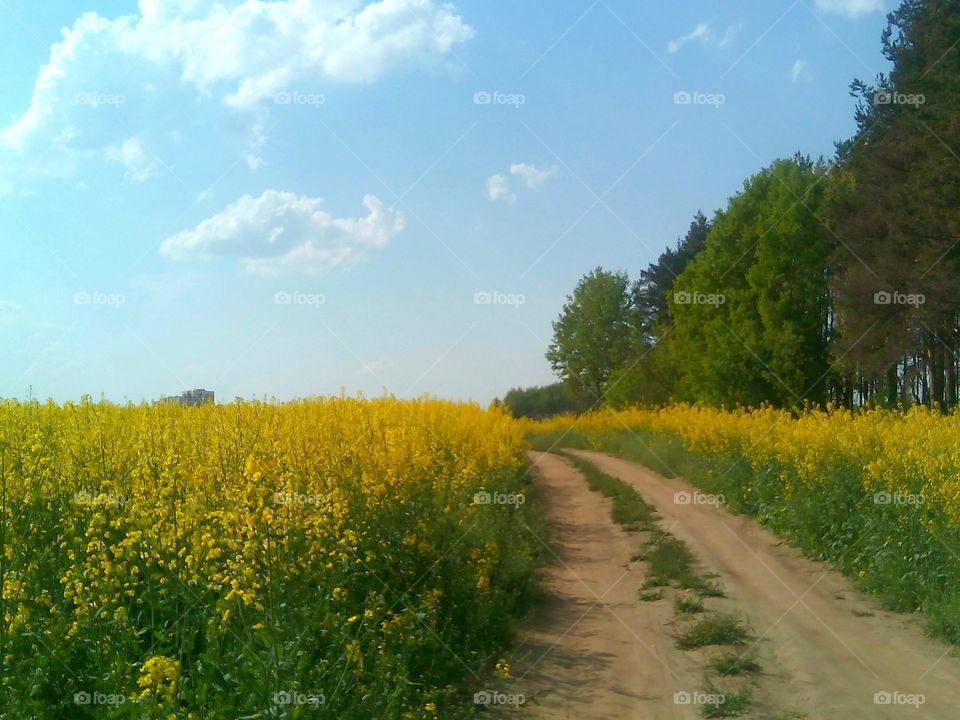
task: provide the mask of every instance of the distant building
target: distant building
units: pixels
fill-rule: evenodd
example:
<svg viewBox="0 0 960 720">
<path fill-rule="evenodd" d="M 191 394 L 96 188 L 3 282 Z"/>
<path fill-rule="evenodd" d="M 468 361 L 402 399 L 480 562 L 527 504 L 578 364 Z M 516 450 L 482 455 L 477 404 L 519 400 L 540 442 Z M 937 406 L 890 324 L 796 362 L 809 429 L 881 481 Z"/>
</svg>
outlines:
<svg viewBox="0 0 960 720">
<path fill-rule="evenodd" d="M 185 406 L 199 406 L 208 403 L 214 403 L 214 391 L 202 389 L 185 390 L 181 395 L 173 396 L 165 396 L 160 401 L 164 403 L 173 403 Z"/>
</svg>

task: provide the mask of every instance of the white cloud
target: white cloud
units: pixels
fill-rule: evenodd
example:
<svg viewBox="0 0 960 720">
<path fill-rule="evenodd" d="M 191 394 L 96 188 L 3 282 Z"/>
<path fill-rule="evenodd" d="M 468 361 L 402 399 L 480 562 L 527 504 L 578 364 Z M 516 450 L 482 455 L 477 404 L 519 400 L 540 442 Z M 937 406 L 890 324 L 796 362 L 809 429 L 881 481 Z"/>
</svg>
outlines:
<svg viewBox="0 0 960 720">
<path fill-rule="evenodd" d="M 528 189 L 536 191 L 542 188 L 546 181 L 557 174 L 558 168 L 554 166 L 545 169 L 541 169 L 532 164 L 526 163 L 512 163 L 509 168 L 510 175 L 519 178 Z M 489 177 L 486 182 L 487 195 L 489 200 L 493 202 L 503 199 L 510 203 L 516 202 L 517 196 L 510 190 L 510 178 L 503 174 L 498 173 Z"/>
<path fill-rule="evenodd" d="M 806 61 L 799 59 L 793 63 L 791 70 L 791 79 L 795 82 L 808 82 L 813 80 L 813 76 Z"/>
<path fill-rule="evenodd" d="M 250 170 L 256 170 L 263 165 L 264 161 L 261 155 L 254 153 L 246 153 L 244 156 L 244 160 Z"/>
<path fill-rule="evenodd" d="M 686 44 L 693 41 L 703 41 L 709 35 L 710 31 L 709 24 L 705 23 L 700 23 L 694 30 L 687 34 L 669 42 L 667 46 L 668 52 L 673 53 L 677 52 Z"/>
<path fill-rule="evenodd" d="M 703 45 L 721 48 L 728 46 L 734 41 L 742 28 L 742 22 L 727 27 L 723 34 L 718 36 L 712 27 L 710 23 L 700 23 L 689 33 L 668 42 L 667 49 L 669 53 L 676 54 L 683 46 L 693 42 Z"/>
<path fill-rule="evenodd" d="M 816 8 L 822 12 L 840 14 L 853 18 L 874 12 L 884 12 L 884 4 L 883 0 L 815 0 Z"/>
<path fill-rule="evenodd" d="M 263 165 L 265 161 L 262 155 L 262 150 L 266 143 L 267 136 L 261 123 L 256 123 L 251 129 L 250 138 L 248 142 L 249 151 L 243 154 L 244 160 L 250 170 L 254 171 Z"/>
<path fill-rule="evenodd" d="M 731 44 L 736 38 L 741 30 L 743 25 L 742 21 L 738 21 L 736 24 L 728 26 L 723 36 L 716 41 L 715 43 L 717 47 L 724 48 Z"/>
<path fill-rule="evenodd" d="M 531 164 L 523 163 L 515 163 L 510 166 L 510 173 L 521 178 L 525 183 L 529 189 L 536 190 L 540 189 L 546 180 L 557 174 L 558 169 L 556 166 L 542 170 Z"/>
<path fill-rule="evenodd" d="M 385 206 L 376 196 L 366 195 L 362 201 L 369 214 L 360 218 L 335 218 L 320 209 L 323 200 L 268 189 L 259 197 L 243 196 L 212 217 L 205 219 L 194 228 L 169 237 L 161 245 L 161 254 L 175 260 L 208 259 L 215 256 L 231 256 L 239 258 L 245 270 L 250 273 L 274 276 L 286 272 L 315 274 L 332 267 L 362 260 L 389 243 L 404 227 L 403 215 Z"/>
<path fill-rule="evenodd" d="M 149 153 L 139 138 L 131 137 L 119 144 L 110 146 L 105 149 L 104 155 L 107 160 L 121 164 L 125 169 L 125 179 L 134 182 L 143 182 L 158 175 L 158 163 Z"/>
<path fill-rule="evenodd" d="M 508 202 L 512 202 L 516 200 L 516 196 L 510 192 L 508 179 L 503 175 L 498 173 L 489 177 L 486 182 L 487 197 L 492 203 L 502 198 Z"/>
<path fill-rule="evenodd" d="M 37 175 L 67 174 L 78 161 L 103 154 L 105 148 L 114 143 L 119 122 L 141 131 L 145 122 L 174 107 L 188 111 L 194 105 L 216 103 L 231 109 L 250 110 L 261 107 L 283 91 L 312 92 L 321 83 L 371 84 L 388 73 L 443 61 L 453 47 L 470 39 L 474 32 L 448 3 L 433 0 L 139 0 L 139 12 L 111 19 L 92 13 L 83 13 L 52 47 L 48 63 L 39 70 L 27 108 L 7 126 L 0 125 L 0 187 L 23 175 L 24 166 Z M 253 148 L 247 163 L 256 167 L 259 153 Z M 5 178 L 8 168 L 21 170 Z"/>
</svg>

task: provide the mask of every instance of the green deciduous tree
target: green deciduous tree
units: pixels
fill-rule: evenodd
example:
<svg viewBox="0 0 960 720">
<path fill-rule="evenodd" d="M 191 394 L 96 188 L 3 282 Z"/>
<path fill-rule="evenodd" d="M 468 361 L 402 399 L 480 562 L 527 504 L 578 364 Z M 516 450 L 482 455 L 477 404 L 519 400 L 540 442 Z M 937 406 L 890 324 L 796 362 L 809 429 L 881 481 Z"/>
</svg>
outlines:
<svg viewBox="0 0 960 720">
<path fill-rule="evenodd" d="M 549 385 L 510 389 L 504 397 L 503 403 L 514 417 L 524 417 L 536 419 L 541 419 L 564 413 L 581 411 L 587 408 L 571 392 L 569 387 L 563 383 L 554 383 Z"/>
<path fill-rule="evenodd" d="M 636 324 L 627 275 L 621 272 L 610 272 L 598 267 L 581 279 L 563 307 L 561 315 L 553 324 L 553 338 L 546 356 L 555 372 L 575 392 L 586 395 L 592 403 L 599 402 L 612 375 L 624 366 L 630 356 Z"/>
<path fill-rule="evenodd" d="M 662 338 L 670 332 L 669 306 L 675 280 L 704 247 L 711 223 L 701 211 L 696 213 L 685 236 L 677 240 L 675 247 L 667 247 L 642 273 L 631 289 L 635 314 L 634 342 L 629 362 L 614 373 L 605 389 L 604 399 L 607 404 L 620 407 L 642 401 L 650 403 L 663 403 L 670 399 L 676 379 L 675 369 L 657 349 Z"/>
<path fill-rule="evenodd" d="M 672 327 L 661 350 L 677 373 L 675 398 L 730 405 L 768 402 L 787 407 L 805 400 L 824 402 L 829 374 L 829 302 L 827 265 L 831 250 L 830 236 L 821 216 L 827 167 L 799 157 L 775 162 L 746 182 L 744 188 L 714 220 L 703 251 L 690 263 L 674 284 L 669 310 Z"/>
</svg>

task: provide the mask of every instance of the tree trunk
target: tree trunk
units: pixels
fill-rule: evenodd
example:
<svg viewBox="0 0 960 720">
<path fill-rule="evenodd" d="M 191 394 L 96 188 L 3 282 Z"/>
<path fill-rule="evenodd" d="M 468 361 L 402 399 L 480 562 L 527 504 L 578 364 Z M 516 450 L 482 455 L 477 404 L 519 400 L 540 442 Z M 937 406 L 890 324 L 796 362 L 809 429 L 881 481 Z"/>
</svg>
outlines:
<svg viewBox="0 0 960 720">
<path fill-rule="evenodd" d="M 955 344 L 951 341 L 951 346 L 946 358 L 946 394 L 947 410 L 953 407 L 957 404 L 957 367 L 955 353 Z"/>
<path fill-rule="evenodd" d="M 886 404 L 888 407 L 892 407 L 896 406 L 898 397 L 898 386 L 897 365 L 895 364 L 888 369 L 886 376 Z"/>
<path fill-rule="evenodd" d="M 934 333 L 930 335 L 928 342 L 928 352 L 930 375 L 930 408 L 943 411 L 944 395 L 944 376 L 942 347 L 939 342 L 938 335 Z"/>
</svg>

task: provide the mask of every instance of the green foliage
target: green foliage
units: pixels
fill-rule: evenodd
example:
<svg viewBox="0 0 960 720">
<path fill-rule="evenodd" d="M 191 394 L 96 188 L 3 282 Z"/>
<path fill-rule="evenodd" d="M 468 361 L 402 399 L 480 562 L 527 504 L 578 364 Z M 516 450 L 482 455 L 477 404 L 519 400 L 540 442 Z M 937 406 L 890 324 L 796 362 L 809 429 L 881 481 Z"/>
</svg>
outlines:
<svg viewBox="0 0 960 720">
<path fill-rule="evenodd" d="M 662 333 L 662 328 L 670 322 L 669 314 L 670 300 L 674 282 L 683 272 L 688 264 L 705 246 L 710 227 L 710 223 L 704 214 L 698 211 L 691 223 L 686 236 L 682 239 L 677 241 L 676 248 L 668 248 L 640 274 L 632 289 L 634 305 L 637 310 L 641 334 L 646 346 L 652 346 Z"/>
<path fill-rule="evenodd" d="M 848 407 L 919 402 L 948 409 L 960 401 L 960 197 L 960 52 L 960 3 L 956 0 L 906 0 L 890 15 L 882 49 L 893 68 L 871 85 L 857 79 L 850 88 L 857 99 L 855 137 L 838 145 L 835 165 L 800 155 L 776 161 L 746 181 L 743 188 L 711 221 L 698 212 L 683 239 L 660 255 L 629 288 L 626 275 L 596 269 L 581 280 L 555 325 L 554 341 L 547 355 L 555 371 L 593 403 L 621 407 L 640 402 L 659 404 L 678 400 L 730 406 L 768 403 L 780 407 L 834 403 Z"/>
<path fill-rule="evenodd" d="M 627 274 L 620 272 L 608 272 L 599 267 L 581 279 L 566 303 L 560 316 L 553 324 L 554 335 L 546 356 L 555 372 L 577 392 L 582 394 L 590 404 L 599 402 L 612 375 L 625 364 L 630 356 L 635 324 Z"/>
<path fill-rule="evenodd" d="M 742 645 L 750 635 L 740 618 L 734 615 L 723 613 L 712 613 L 699 620 L 691 627 L 683 631 L 677 636 L 676 643 L 677 649 L 688 650 L 706 646 L 721 645 Z"/>
<path fill-rule="evenodd" d="M 432 701 L 443 719 L 474 716 L 468 684 L 491 665 L 509 641 L 510 618 L 524 615 L 533 600 L 536 569 L 542 560 L 543 524 L 534 501 L 512 506 L 476 503 L 477 492 L 495 490 L 510 496 L 531 491 L 524 469 L 506 444 L 500 457 L 474 463 L 469 478 L 460 472 L 499 431 L 521 443 L 510 420 L 474 409 L 389 400 L 361 401 L 339 398 L 273 405 L 253 403 L 187 408 L 170 405 L 116 407 L 106 404 L 0 403 L 0 603 L 7 617 L 0 627 L 0 717 L 11 720 L 308 717 L 404 720 Z M 398 485 L 381 493 L 379 483 L 395 472 Z M 285 702 L 295 692 L 321 704 Z M 152 666 L 168 672 L 152 682 L 146 673 Z"/>
<path fill-rule="evenodd" d="M 589 462 L 569 453 L 563 453 L 564 457 L 574 465 L 585 477 L 591 490 L 599 492 L 613 501 L 612 514 L 613 520 L 629 531 L 652 529 L 655 516 L 655 509 L 645 501 L 641 495 L 628 484 L 599 470 Z"/>
<path fill-rule="evenodd" d="M 947 407 L 957 403 L 958 295 L 960 291 L 960 163 L 960 125 L 955 121 L 960 110 L 960 5 L 954 0 L 907 0 L 892 14 L 883 38 L 883 54 L 893 64 L 890 74 L 879 76 L 874 86 L 858 80 L 850 86 L 858 100 L 856 137 L 838 147 L 842 174 L 830 197 L 830 218 L 840 241 L 833 260 L 838 275 L 835 289 L 840 331 L 834 353 L 844 358 L 849 387 L 839 400 L 844 403 L 877 401 L 889 404 L 918 402 Z M 922 302 L 875 302 L 876 293 L 898 293 L 904 297 L 924 298 Z"/>
<path fill-rule="evenodd" d="M 828 295 L 826 268 L 831 249 L 827 232 L 819 218 L 823 202 L 825 167 L 800 159 L 777 161 L 745 183 L 744 190 L 714 219 L 705 248 L 688 266 L 675 283 L 669 310 L 673 331 L 665 338 L 663 351 L 678 373 L 675 398 L 721 405 L 756 405 L 766 402 L 791 407 L 806 398 L 819 402 L 825 399 L 825 381 L 829 374 L 827 321 Z"/>
<path fill-rule="evenodd" d="M 833 251 L 832 238 L 820 218 L 829 186 L 827 166 L 799 156 L 777 161 L 745 183 L 744 189 L 709 223 L 703 214 L 696 215 L 685 238 L 643 271 L 628 293 L 628 277 L 597 269 L 582 279 L 554 325 L 555 337 L 547 356 L 559 376 L 610 406 L 621 407 L 640 401 L 660 403 L 675 399 L 730 405 L 768 403 L 789 407 L 805 401 L 825 402 L 830 379 L 829 348 L 831 339 L 828 262 Z"/>
<path fill-rule="evenodd" d="M 514 417 L 520 418 L 543 419 L 556 415 L 573 412 L 579 412 L 587 409 L 587 405 L 573 393 L 565 383 L 554 383 L 549 385 L 512 389 L 505 394 L 502 403 Z"/>
<path fill-rule="evenodd" d="M 711 224 L 701 211 L 694 216 L 685 237 L 677 241 L 676 248 L 668 248 L 640 274 L 631 289 L 635 321 L 630 360 L 614 372 L 604 390 L 604 404 L 614 407 L 623 407 L 642 401 L 650 403 L 665 403 L 670 399 L 676 382 L 676 369 L 657 350 L 658 343 L 670 329 L 669 306 L 675 280 L 704 247 Z"/>
<path fill-rule="evenodd" d="M 701 715 L 706 718 L 716 718 L 739 717 L 744 715 L 750 710 L 751 698 L 749 691 L 745 689 L 735 692 L 725 692 L 711 687 L 706 692 L 719 698 L 716 702 L 705 704 L 701 709 Z"/>
<path fill-rule="evenodd" d="M 674 599 L 674 609 L 676 614 L 681 615 L 691 615 L 703 612 L 704 608 L 703 598 L 701 596 L 692 594 L 679 594 Z"/>
<path fill-rule="evenodd" d="M 654 534 L 640 556 L 648 563 L 650 582 L 660 586 L 666 586 L 674 582 L 685 588 L 700 582 L 694 570 L 694 559 L 688 548 L 684 542 L 666 532 L 661 531 Z"/>
<path fill-rule="evenodd" d="M 716 657 L 710 663 L 712 668 L 721 675 L 739 675 L 758 672 L 762 669 L 757 662 L 749 657 L 745 656 L 738 652 L 733 652 Z"/>
</svg>

